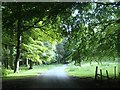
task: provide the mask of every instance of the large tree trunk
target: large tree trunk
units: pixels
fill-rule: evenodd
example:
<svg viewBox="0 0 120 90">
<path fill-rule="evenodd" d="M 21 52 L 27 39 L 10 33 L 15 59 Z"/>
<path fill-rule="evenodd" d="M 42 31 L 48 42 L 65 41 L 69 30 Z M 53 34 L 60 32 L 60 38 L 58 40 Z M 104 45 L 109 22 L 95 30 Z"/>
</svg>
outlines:
<svg viewBox="0 0 120 90">
<path fill-rule="evenodd" d="M 15 48 L 17 48 L 15 61 L 14 64 L 14 73 L 17 72 L 19 72 L 19 66 L 18 66 L 20 54 L 20 32 L 18 30 L 17 35 L 17 47 Z"/>
<path fill-rule="evenodd" d="M 21 35 L 21 31 L 22 27 L 21 29 L 22 20 L 20 18 L 18 21 L 17 35 L 17 45 L 16 50 L 17 48 L 16 52 L 16 56 L 14 64 L 14 73 L 17 72 L 19 72 L 19 66 L 18 62 L 19 64 L 20 51 L 20 47 Z"/>
<path fill-rule="evenodd" d="M 18 4 L 16 8 L 18 9 L 17 16 L 18 16 L 17 19 L 18 17 L 17 28 L 17 43 L 16 50 L 17 48 L 16 52 L 16 56 L 14 64 L 14 73 L 17 72 L 19 72 L 19 65 L 20 51 L 20 47 L 21 37 L 22 23 L 22 15 L 21 17 L 22 11 L 21 13 L 22 5 L 20 4 Z"/>
</svg>

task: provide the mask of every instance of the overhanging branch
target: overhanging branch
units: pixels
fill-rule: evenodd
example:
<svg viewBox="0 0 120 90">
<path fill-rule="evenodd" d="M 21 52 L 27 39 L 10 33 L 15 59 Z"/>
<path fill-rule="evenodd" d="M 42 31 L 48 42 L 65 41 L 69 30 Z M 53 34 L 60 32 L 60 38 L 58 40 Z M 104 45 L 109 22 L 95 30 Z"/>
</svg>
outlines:
<svg viewBox="0 0 120 90">
<path fill-rule="evenodd" d="M 35 25 L 29 26 L 23 26 L 24 29 L 20 32 L 23 32 L 29 30 L 31 28 L 41 28 L 48 24 L 50 22 L 45 23 L 47 21 L 44 21 L 44 22 L 45 24 L 41 26 L 36 26 L 37 23 L 41 21 L 41 19 L 40 19 L 38 20 L 33 24 Z"/>
</svg>

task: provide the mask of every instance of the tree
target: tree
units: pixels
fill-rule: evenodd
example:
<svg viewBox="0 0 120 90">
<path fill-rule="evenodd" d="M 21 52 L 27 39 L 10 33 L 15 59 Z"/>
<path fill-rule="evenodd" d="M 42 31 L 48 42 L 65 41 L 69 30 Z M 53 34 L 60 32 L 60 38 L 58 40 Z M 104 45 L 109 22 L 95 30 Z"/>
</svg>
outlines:
<svg viewBox="0 0 120 90">
<path fill-rule="evenodd" d="M 63 14 L 66 10 L 65 10 L 66 8 L 71 6 L 73 4 L 69 3 L 63 5 L 62 3 L 21 3 L 23 2 L 19 3 L 18 2 L 16 3 L 3 3 L 3 28 L 10 28 L 14 29 L 14 30 L 16 33 L 17 42 L 16 47 L 16 56 L 14 66 L 14 72 L 18 72 L 18 67 L 17 63 L 19 62 L 20 54 L 21 51 L 20 50 L 21 39 L 22 33 L 31 29 L 32 28 L 40 28 L 44 26 L 48 23 L 50 19 L 54 21 L 55 17 L 57 17 L 59 13 Z M 41 21 L 43 22 L 43 25 L 39 27 L 39 26 L 36 25 Z"/>
<path fill-rule="evenodd" d="M 61 56 L 64 56 L 65 60 L 70 59 L 67 61 L 71 60 L 76 62 L 74 63 L 78 63 L 81 65 L 82 60 L 83 61 L 88 60 L 92 57 L 93 58 L 99 58 L 96 60 L 98 63 L 102 60 L 100 57 L 106 56 L 106 57 L 111 55 L 111 57 L 117 56 L 110 53 L 112 53 L 116 52 L 115 48 L 118 48 L 119 43 L 116 43 L 119 36 L 117 33 L 119 26 L 119 2 L 117 3 L 78 3 L 80 4 L 72 3 L 42 3 L 44 2 L 37 3 L 33 2 L 35 3 L 3 3 L 3 26 L 4 34 L 6 34 L 9 36 L 13 36 L 15 40 L 11 42 L 15 43 L 13 47 L 16 47 L 16 56 L 14 66 L 14 72 L 18 71 L 17 63 L 19 62 L 19 58 L 21 58 L 21 53 L 22 51 L 22 55 L 28 58 L 32 58 L 32 61 L 38 61 L 38 60 L 43 58 L 49 61 L 51 60 L 51 52 L 55 53 L 54 52 L 52 48 L 58 43 L 60 43 L 65 37 L 66 41 L 62 43 L 64 47 L 62 47 L 65 53 L 63 55 L 59 52 Z M 40 42 L 49 44 L 46 46 L 47 45 L 42 46 Z M 34 49 L 38 51 L 34 53 Z M 44 51 L 43 47 L 47 49 Z M 31 39 L 29 40 L 27 42 L 27 39 Z M 44 52 L 43 56 L 41 53 L 43 53 Z M 12 54 L 12 50 L 11 48 L 11 52 Z"/>
<path fill-rule="evenodd" d="M 65 30 L 67 34 L 64 36 L 68 37 L 67 41 L 70 42 L 66 44 L 67 48 L 70 48 L 66 50 L 69 52 L 69 51 L 72 53 L 66 57 L 73 57 L 74 61 L 79 63 L 81 61 L 92 57 L 95 58 L 97 57 L 99 59 L 95 59 L 98 63 L 101 62 L 102 58 L 100 57 L 107 56 L 113 57 L 117 55 L 115 55 L 116 49 L 116 45 L 115 45 L 117 38 L 117 33 L 116 35 L 117 28 L 119 28 L 117 23 L 115 23 L 119 21 L 119 15 L 118 17 L 119 9 L 119 3 L 106 3 L 108 4 L 100 3 L 80 3 L 73 8 L 73 15 L 68 17 L 67 19 L 63 21 L 62 25 L 63 29 L 64 32 Z M 71 48 L 73 50 L 70 50 Z M 104 13 L 105 12 L 107 13 Z"/>
</svg>

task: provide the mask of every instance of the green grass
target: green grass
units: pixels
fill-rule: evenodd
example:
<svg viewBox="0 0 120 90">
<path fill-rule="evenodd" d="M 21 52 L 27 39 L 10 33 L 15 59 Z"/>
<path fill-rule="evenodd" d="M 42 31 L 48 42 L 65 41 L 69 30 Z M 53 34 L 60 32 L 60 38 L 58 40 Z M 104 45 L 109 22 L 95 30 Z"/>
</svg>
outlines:
<svg viewBox="0 0 120 90">
<path fill-rule="evenodd" d="M 22 67 L 24 66 L 20 67 L 19 73 L 13 73 L 13 70 L 8 69 L 7 71 L 6 69 L 7 75 L 8 76 L 3 76 L 2 79 L 5 80 L 10 80 L 17 79 L 28 78 L 33 77 L 37 75 L 39 75 L 46 72 L 47 71 L 58 66 L 61 66 L 61 64 L 57 65 L 59 64 L 55 65 L 54 64 L 50 65 L 44 65 L 34 66 L 34 68 L 29 70 L 27 67 Z"/>
<path fill-rule="evenodd" d="M 115 77 L 114 76 L 114 66 L 116 66 L 117 72 L 117 77 L 118 75 L 118 63 L 109 63 L 105 62 L 101 65 L 96 64 L 98 63 L 94 63 L 91 65 L 88 63 L 84 64 L 86 63 L 82 64 L 81 68 L 80 66 L 76 66 L 72 64 L 68 65 L 68 66 L 65 70 L 69 76 L 81 77 L 85 78 L 83 77 L 89 77 L 94 78 L 95 74 L 95 70 L 97 65 L 98 67 L 98 72 L 100 75 L 100 69 L 102 69 L 103 76 L 106 76 L 106 70 L 108 70 L 109 76 L 111 78 Z"/>
</svg>

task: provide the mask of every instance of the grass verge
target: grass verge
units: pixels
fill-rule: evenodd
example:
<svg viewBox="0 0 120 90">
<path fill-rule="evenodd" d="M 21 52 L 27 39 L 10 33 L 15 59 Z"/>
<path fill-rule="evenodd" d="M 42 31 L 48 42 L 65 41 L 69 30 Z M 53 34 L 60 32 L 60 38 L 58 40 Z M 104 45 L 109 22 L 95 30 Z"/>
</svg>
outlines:
<svg viewBox="0 0 120 90">
<path fill-rule="evenodd" d="M 68 66 L 65 70 L 66 73 L 70 76 L 79 77 L 84 78 L 88 77 L 93 78 L 95 77 L 95 72 L 96 66 L 98 66 L 98 74 L 100 74 L 100 69 L 102 69 L 102 75 L 104 76 L 108 76 L 106 74 L 106 70 L 108 70 L 108 73 L 110 78 L 114 78 L 114 67 L 115 65 L 117 70 L 116 71 L 118 77 L 118 63 L 103 63 L 102 65 L 98 65 L 99 64 L 93 63 L 91 66 L 89 63 L 85 63 L 87 64 L 83 64 L 80 68 L 80 66 L 76 66 L 72 64 L 68 65 Z"/>
<path fill-rule="evenodd" d="M 7 80 L 20 79 L 33 77 L 37 75 L 39 75 L 46 72 L 47 71 L 51 69 L 62 65 L 60 64 L 55 65 L 57 64 L 55 64 L 51 64 L 53 65 L 44 65 L 34 66 L 34 68 L 29 70 L 27 67 L 22 67 L 24 66 L 20 67 L 19 73 L 13 73 L 13 70 L 8 69 L 8 71 L 6 68 L 7 75 L 2 77 L 3 80 Z"/>
</svg>

